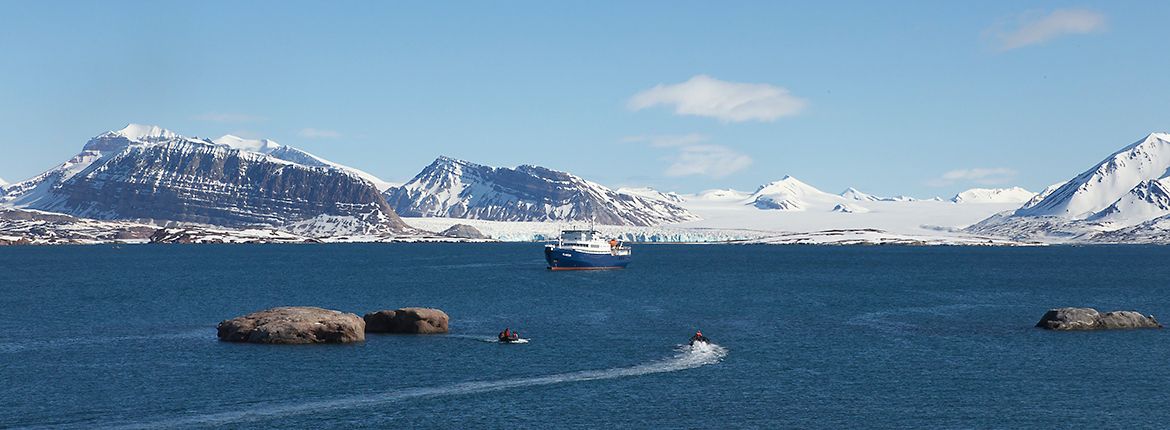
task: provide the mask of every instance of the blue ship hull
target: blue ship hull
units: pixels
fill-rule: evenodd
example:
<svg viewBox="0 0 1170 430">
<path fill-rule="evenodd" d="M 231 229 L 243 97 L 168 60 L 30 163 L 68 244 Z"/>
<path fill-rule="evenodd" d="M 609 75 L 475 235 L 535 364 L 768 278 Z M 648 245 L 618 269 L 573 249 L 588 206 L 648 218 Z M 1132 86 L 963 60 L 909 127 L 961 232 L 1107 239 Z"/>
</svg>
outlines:
<svg viewBox="0 0 1170 430">
<path fill-rule="evenodd" d="M 621 255 L 586 253 L 564 248 L 551 248 L 545 247 L 545 258 L 550 270 L 588 270 L 611 269 L 621 269 L 626 267 L 631 259 L 631 255 Z"/>
</svg>

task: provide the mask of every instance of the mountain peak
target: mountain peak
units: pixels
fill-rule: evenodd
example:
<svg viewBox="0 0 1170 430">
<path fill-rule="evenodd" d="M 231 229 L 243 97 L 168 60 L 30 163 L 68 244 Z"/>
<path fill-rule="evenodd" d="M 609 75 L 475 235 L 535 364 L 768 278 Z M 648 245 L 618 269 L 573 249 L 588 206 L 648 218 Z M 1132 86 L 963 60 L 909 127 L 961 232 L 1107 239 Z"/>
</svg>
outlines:
<svg viewBox="0 0 1170 430">
<path fill-rule="evenodd" d="M 879 201 L 884 199 L 864 192 L 852 187 L 850 187 L 845 190 L 838 195 L 847 199 L 859 201 Z"/>
<path fill-rule="evenodd" d="M 478 166 L 477 164 L 464 160 L 444 155 L 439 155 L 431 164 L 431 166 Z"/>
<path fill-rule="evenodd" d="M 1032 192 L 1020 187 L 1013 187 L 1009 188 L 974 188 L 958 193 L 950 200 L 955 203 L 1024 203 L 1036 196 L 1036 193 Z"/>
<path fill-rule="evenodd" d="M 158 126 L 131 123 L 119 130 L 110 132 L 131 140 L 139 142 L 157 142 L 177 138 L 178 134 Z"/>
<path fill-rule="evenodd" d="M 1170 133 L 1150 133 L 1146 137 L 1123 148 L 1067 182 L 1041 199 L 1029 202 L 1014 213 L 1019 216 L 1056 216 L 1068 219 L 1083 219 L 1108 207 L 1144 180 L 1163 178 L 1170 169 Z"/>
<path fill-rule="evenodd" d="M 759 187 L 755 194 L 789 194 L 797 196 L 810 195 L 808 194 L 818 195 L 827 194 L 822 191 L 812 186 L 805 183 L 790 175 L 785 175 L 782 179 L 768 183 Z"/>
</svg>

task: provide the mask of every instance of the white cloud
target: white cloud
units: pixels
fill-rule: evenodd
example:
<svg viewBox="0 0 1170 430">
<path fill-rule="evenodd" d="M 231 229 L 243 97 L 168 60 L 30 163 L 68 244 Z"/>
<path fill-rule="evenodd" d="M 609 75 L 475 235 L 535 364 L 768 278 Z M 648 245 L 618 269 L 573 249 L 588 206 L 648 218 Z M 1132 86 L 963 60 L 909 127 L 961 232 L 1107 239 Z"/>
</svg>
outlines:
<svg viewBox="0 0 1170 430">
<path fill-rule="evenodd" d="M 958 169 L 949 171 L 937 178 L 932 179 L 927 182 L 929 185 L 938 187 L 947 186 L 957 183 L 973 183 L 981 185 L 992 185 L 1003 184 L 1014 179 L 1017 174 L 1015 170 L 1004 168 L 971 168 L 967 169 Z"/>
<path fill-rule="evenodd" d="M 212 112 L 199 115 L 193 117 L 195 120 L 226 123 L 241 123 L 262 121 L 264 118 L 252 115 L 236 113 L 220 113 Z"/>
<path fill-rule="evenodd" d="M 660 84 L 650 89 L 638 93 L 631 97 L 627 104 L 630 109 L 636 111 L 661 105 L 673 106 L 675 114 L 709 117 L 725 122 L 764 121 L 773 121 L 781 117 L 794 115 L 802 111 L 807 104 L 805 100 L 794 96 L 785 88 L 766 84 L 729 82 L 716 79 L 706 75 L 697 75 L 684 82 L 668 85 Z"/>
<path fill-rule="evenodd" d="M 1107 28 L 1106 16 L 1098 12 L 1085 9 L 1058 9 L 1046 14 L 1033 12 L 1024 14 L 1017 17 L 1010 23 L 1001 23 L 987 32 L 996 40 L 998 49 L 1005 51 L 1044 43 L 1066 35 L 1085 34 L 1103 31 Z"/>
<path fill-rule="evenodd" d="M 339 138 L 343 135 L 338 131 L 322 129 L 310 128 L 304 128 L 297 133 L 301 137 L 311 139 L 332 139 Z"/>
<path fill-rule="evenodd" d="M 718 178 L 726 176 L 748 167 L 753 161 L 750 157 L 726 146 L 704 143 L 709 139 L 705 136 L 698 134 L 688 134 L 671 136 L 639 136 L 622 139 L 623 142 L 639 142 L 646 143 L 653 147 L 673 149 L 675 153 L 665 158 L 671 163 L 663 173 L 668 176 L 680 176 L 701 175 Z"/>
</svg>

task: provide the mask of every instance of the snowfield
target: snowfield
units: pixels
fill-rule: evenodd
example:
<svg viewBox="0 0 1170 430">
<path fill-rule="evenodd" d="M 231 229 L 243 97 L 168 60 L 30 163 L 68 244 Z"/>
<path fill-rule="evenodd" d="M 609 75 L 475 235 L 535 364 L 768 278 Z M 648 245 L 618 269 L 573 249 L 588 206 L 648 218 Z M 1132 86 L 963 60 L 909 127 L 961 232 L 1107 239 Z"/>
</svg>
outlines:
<svg viewBox="0 0 1170 430">
<path fill-rule="evenodd" d="M 961 204 L 930 200 L 906 201 L 860 201 L 803 189 L 805 200 L 795 197 L 792 201 L 807 208 L 799 211 L 761 209 L 756 204 L 759 195 L 724 190 L 715 199 L 708 193 L 680 196 L 682 200 L 678 205 L 699 216 L 700 220 L 649 227 L 596 225 L 599 231 L 628 241 L 643 242 L 716 243 L 854 243 L 957 244 L 1021 244 L 1026 242 L 1007 240 L 992 240 L 988 236 L 963 233 L 961 229 L 1000 212 L 1015 209 L 1019 203 Z M 540 241 L 555 238 L 563 228 L 589 228 L 588 223 L 548 222 L 512 222 L 433 217 L 404 217 L 403 221 L 415 228 L 430 231 L 440 231 L 457 224 L 469 225 L 494 239 L 504 241 Z M 833 211 L 837 205 L 848 207 L 852 212 Z"/>
</svg>

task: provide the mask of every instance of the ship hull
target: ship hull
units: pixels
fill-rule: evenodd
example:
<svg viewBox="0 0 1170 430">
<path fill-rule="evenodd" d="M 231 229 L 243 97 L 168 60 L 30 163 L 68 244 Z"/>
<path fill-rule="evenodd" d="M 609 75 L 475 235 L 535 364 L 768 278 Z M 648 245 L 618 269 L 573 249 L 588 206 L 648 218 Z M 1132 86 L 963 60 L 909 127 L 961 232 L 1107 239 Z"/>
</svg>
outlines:
<svg viewBox="0 0 1170 430">
<path fill-rule="evenodd" d="M 566 248 L 545 247 L 545 258 L 550 270 L 590 270 L 623 269 L 628 265 L 631 259 L 631 255 L 615 255 L 608 253 L 588 253 Z"/>
</svg>

